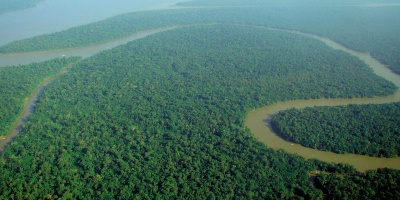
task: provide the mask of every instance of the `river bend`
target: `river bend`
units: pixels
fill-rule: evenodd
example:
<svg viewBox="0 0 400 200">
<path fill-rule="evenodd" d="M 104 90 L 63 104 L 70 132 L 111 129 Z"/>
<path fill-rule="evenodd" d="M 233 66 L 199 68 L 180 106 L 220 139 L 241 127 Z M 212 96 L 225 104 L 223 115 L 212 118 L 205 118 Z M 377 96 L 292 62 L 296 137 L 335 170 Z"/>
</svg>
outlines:
<svg viewBox="0 0 400 200">
<path fill-rule="evenodd" d="M 345 163 L 353 165 L 360 171 L 385 167 L 397 169 L 400 169 L 400 158 L 380 158 L 351 154 L 338 154 L 309 148 L 283 140 L 274 133 L 270 127 L 270 120 L 277 112 L 291 108 L 301 108 L 317 106 L 332 106 L 354 104 L 380 104 L 400 101 L 400 89 L 398 89 L 394 94 L 386 97 L 361 98 L 345 99 L 327 99 L 305 100 L 299 100 L 280 102 L 251 111 L 245 119 L 245 125 L 248 127 L 258 140 L 264 143 L 269 147 L 276 149 L 283 149 L 288 152 L 300 155 L 308 159 L 315 158 L 326 162 Z M 23 64 L 48 60 L 54 58 L 62 56 L 80 56 L 84 58 L 89 57 L 101 51 L 115 47 L 133 40 L 142 38 L 157 33 L 182 27 L 180 26 L 171 26 L 140 32 L 125 38 L 100 44 L 74 49 L 57 50 L 48 52 L 36 52 L 23 54 L 7 55 L 0 55 L 0 66 Z M 368 54 L 349 49 L 329 39 L 319 36 L 295 31 L 264 27 L 269 30 L 282 31 L 298 34 L 320 40 L 330 47 L 347 52 L 355 56 L 364 61 L 367 65 L 373 69 L 374 73 L 392 82 L 397 86 L 400 87 L 400 77 Z M 0 136 L 0 152 L 6 148 L 7 144 L 14 138 L 27 120 L 28 116 L 32 113 L 37 100 L 40 96 L 46 86 L 52 79 L 43 82 L 31 96 L 28 101 L 24 109 L 22 117 L 15 123 L 12 131 L 5 136 Z"/>
<path fill-rule="evenodd" d="M 396 102 L 400 101 L 400 89 L 397 89 L 395 93 L 392 95 L 384 97 L 362 98 L 344 99 L 326 99 L 304 100 L 296 100 L 277 103 L 254 110 L 249 113 L 245 120 L 245 124 L 257 139 L 269 147 L 276 149 L 282 149 L 288 152 L 300 155 L 308 159 L 315 158 L 321 161 L 339 163 L 347 163 L 353 165 L 357 170 L 362 171 L 386 167 L 396 169 L 400 169 L 400 157 L 394 158 L 381 158 L 352 154 L 337 154 L 332 152 L 322 151 L 306 147 L 299 144 L 294 144 L 283 139 L 276 134 L 272 129 L 270 125 L 271 119 L 277 112 L 293 108 L 301 108 L 317 106 L 333 106 L 353 104 L 378 104 Z M 347 48 L 329 39 L 319 36 L 295 31 L 272 28 L 266 28 L 270 30 L 283 31 L 298 34 L 320 40 L 332 48 L 344 51 L 352 55 L 357 57 L 366 63 L 369 67 L 373 69 L 374 73 L 392 82 L 398 87 L 400 87 L 400 76 L 394 73 L 384 65 L 366 53 L 358 52 Z"/>
</svg>

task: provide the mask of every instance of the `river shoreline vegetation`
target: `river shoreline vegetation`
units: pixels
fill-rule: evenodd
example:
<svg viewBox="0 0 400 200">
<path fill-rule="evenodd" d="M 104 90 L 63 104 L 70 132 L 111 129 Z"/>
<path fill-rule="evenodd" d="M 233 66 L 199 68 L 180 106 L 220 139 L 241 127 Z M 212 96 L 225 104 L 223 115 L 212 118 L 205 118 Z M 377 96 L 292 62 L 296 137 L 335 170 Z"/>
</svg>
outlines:
<svg viewBox="0 0 400 200">
<path fill-rule="evenodd" d="M 206 25 L 176 29 L 156 34 L 98 54 L 82 61 L 69 72 L 49 85 L 36 106 L 36 110 L 17 139 L 11 144 L 0 159 L 0 185 L 3 197 L 10 196 L 17 198 L 99 198 L 103 199 L 206 198 L 290 198 L 321 199 L 323 194 L 308 182 L 308 172 L 314 170 L 338 170 L 343 173 L 356 171 L 351 166 L 331 165 L 270 149 L 258 142 L 244 126 L 243 119 L 250 110 L 273 102 L 305 98 L 351 97 L 390 94 L 395 87 L 385 80 L 377 76 L 361 61 L 347 54 L 331 49 L 323 43 L 304 36 L 259 28 L 224 25 Z M 361 87 L 368 84 L 374 87 Z"/>
<path fill-rule="evenodd" d="M 317 187 L 321 189 L 328 199 L 380 199 L 384 200 L 389 199 L 398 199 L 400 193 L 399 189 L 400 171 L 383 168 L 384 169 L 371 170 L 363 174 L 350 174 L 352 173 L 345 174 L 333 173 L 329 174 L 323 173 L 317 176 L 315 182 Z"/>
<path fill-rule="evenodd" d="M 192 25 L 154 34 L 102 52 L 79 62 L 67 73 L 59 77 L 47 86 L 28 121 L 17 137 L 0 156 L 0 199 L 269 199 L 332 199 L 350 197 L 354 189 L 360 197 L 379 199 L 395 199 L 399 193 L 399 170 L 381 169 L 360 173 L 352 165 L 328 163 L 273 149 L 258 141 L 244 124 L 245 117 L 251 110 L 282 101 L 301 99 L 371 97 L 391 95 L 397 88 L 394 84 L 377 75 L 363 62 L 350 54 L 330 48 L 322 42 L 312 38 L 292 33 L 270 30 L 261 26 L 275 27 L 322 35 L 337 41 L 342 38 L 343 45 L 381 55 L 394 70 L 398 57 L 396 48 L 376 53 L 390 45 L 397 46 L 398 21 L 392 18 L 397 16 L 398 8 L 320 7 L 285 7 L 189 9 L 130 13 L 64 31 L 15 42 L 0 48 L 2 53 L 70 48 L 92 44 L 127 36 L 139 31 L 177 25 Z M 316 171 L 324 172 L 316 175 L 314 186 L 309 180 L 309 174 Z M 378 23 L 365 24 L 367 19 Z"/>
<path fill-rule="evenodd" d="M 77 61 L 80 58 L 73 57 L 71 58 L 63 58 L 37 63 L 33 63 L 21 66 L 12 66 L 0 68 L 0 95 L 1 93 L 0 102 L 0 135 L 4 135 L 8 133 L 13 124 L 21 113 L 23 109 L 26 100 L 29 96 L 43 80 L 54 75 L 55 75 L 61 71 L 61 69 L 72 63 Z"/>
<path fill-rule="evenodd" d="M 396 157 L 400 155 L 400 103 L 394 103 L 390 104 L 384 104 L 356 105 L 329 107 L 317 107 L 301 109 L 291 109 L 280 112 L 273 117 L 271 125 L 275 132 L 287 140 L 312 148 L 339 153 L 351 153 L 367 155 L 379 157 Z"/>
<path fill-rule="evenodd" d="M 363 52 L 368 52 L 384 64 L 389 66 L 395 73 L 400 73 L 400 42 L 398 38 L 400 30 L 400 7 L 334 6 L 310 6 L 304 5 L 302 6 L 249 7 L 187 9 L 175 10 L 136 12 L 121 15 L 98 22 L 72 28 L 67 30 L 26 39 L 13 42 L 0 47 L 0 53 L 28 52 L 80 47 L 92 44 L 96 44 L 115 39 L 126 37 L 140 31 L 176 25 L 206 24 L 211 23 L 236 24 L 273 27 L 304 32 L 323 36 L 331 39 L 349 48 Z"/>
</svg>

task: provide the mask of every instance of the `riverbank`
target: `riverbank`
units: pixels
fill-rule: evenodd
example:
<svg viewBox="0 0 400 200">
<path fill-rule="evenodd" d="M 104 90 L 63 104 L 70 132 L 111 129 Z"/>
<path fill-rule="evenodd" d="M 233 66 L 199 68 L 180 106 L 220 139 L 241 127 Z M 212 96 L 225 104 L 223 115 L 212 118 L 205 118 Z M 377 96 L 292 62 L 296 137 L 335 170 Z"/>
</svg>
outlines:
<svg viewBox="0 0 400 200">
<path fill-rule="evenodd" d="M 35 7 L 1 14 L 0 27 L 3 27 L 0 33 L 0 45 L 4 45 L 11 42 L 44 34 L 61 31 L 70 28 L 99 21 L 118 15 L 125 13 L 142 11 L 176 9 L 174 5 L 181 1 L 169 0 L 132 1 L 126 0 L 121 0 L 117 2 L 112 2 L 104 0 L 97 1 L 91 0 L 82 1 L 76 0 L 54 0 L 42 2 Z M 95 4 L 96 9 L 92 9 Z"/>
<path fill-rule="evenodd" d="M 283 149 L 289 152 L 301 155 L 306 158 L 316 158 L 323 161 L 337 163 L 342 162 L 354 165 L 358 170 L 362 171 L 384 167 L 400 169 L 400 158 L 374 158 L 365 156 L 350 154 L 336 154 L 329 152 L 325 152 L 303 147 L 303 146 L 285 141 L 276 135 L 270 128 L 270 121 L 274 114 L 282 110 L 293 108 L 301 108 L 313 106 L 331 106 L 353 104 L 367 104 L 372 103 L 379 104 L 400 101 L 400 90 L 397 90 L 395 94 L 385 97 L 364 98 L 344 99 L 328 99 L 306 100 L 299 100 L 283 102 L 278 103 L 258 109 L 249 113 L 246 119 L 246 125 L 258 139 L 269 147 L 277 149 Z M 123 39 L 112 41 L 112 42 L 75 49 L 63 50 L 58 51 L 27 54 L 15 55 L 21 57 L 21 59 L 11 56 L 13 60 L 24 60 L 28 62 L 33 62 L 30 59 L 38 57 L 38 55 L 44 55 L 43 59 L 48 59 L 53 55 L 58 57 L 61 54 L 67 56 L 79 55 L 85 58 L 95 54 L 103 50 L 126 43 L 133 40 L 142 38 L 152 34 L 174 29 L 181 27 L 179 26 L 173 26 L 144 31 Z M 361 59 L 369 66 L 373 69 L 374 73 L 392 82 L 400 88 L 400 80 L 399 76 L 383 65 L 366 53 L 358 52 L 348 49 L 337 43 L 326 38 L 315 35 L 303 33 L 296 31 L 279 29 L 268 27 L 259 27 L 277 31 L 284 31 L 296 34 L 304 35 L 321 41 L 333 48 L 347 52 Z M 38 88 L 36 100 L 40 97 L 40 92 Z M 35 103 L 28 103 L 34 101 L 34 99 L 27 103 L 33 105 Z M 44 91 L 47 82 L 42 88 Z M 11 142 L 11 138 L 5 139 Z M 22 121 L 24 117 L 20 119 Z M 18 127 L 16 124 L 14 127 Z"/>
<path fill-rule="evenodd" d="M 361 98 L 345 99 L 327 99 L 305 100 L 300 100 L 281 102 L 276 103 L 269 106 L 263 107 L 250 112 L 245 120 L 245 124 L 251 131 L 256 138 L 271 148 L 278 149 L 283 149 L 288 152 L 300 155 L 308 159 L 315 158 L 321 161 L 339 163 L 347 163 L 352 165 L 358 170 L 362 172 L 368 170 L 386 167 L 396 169 L 400 169 L 400 158 L 379 158 L 353 154 L 338 154 L 330 152 L 321 151 L 309 148 L 283 140 L 273 131 L 270 125 L 271 119 L 274 115 L 280 111 L 292 108 L 301 108 L 317 106 L 332 106 L 354 104 L 377 104 L 395 102 L 400 101 L 400 88 L 394 94 L 386 97 Z M 374 73 L 392 82 L 398 87 L 400 87 L 400 76 L 394 73 L 384 65 L 379 62 L 368 54 L 348 49 L 333 41 L 320 36 L 288 30 L 269 28 L 270 30 L 285 31 L 310 37 L 320 40 L 332 48 L 344 51 L 360 59 L 373 69 Z"/>
<path fill-rule="evenodd" d="M 25 103 L 25 105 L 21 114 L 15 122 L 10 130 L 6 135 L 2 136 L 0 136 L 0 154 L 5 150 L 12 141 L 19 133 L 24 126 L 24 124 L 28 122 L 28 119 L 30 115 L 34 112 L 36 104 L 38 100 L 44 91 L 47 85 L 51 83 L 53 81 L 59 76 L 69 71 L 70 68 L 74 65 L 79 62 L 80 61 L 70 64 L 62 69 L 59 73 L 53 76 L 49 77 L 45 79 L 38 85 L 34 91 L 27 99 Z"/>
<path fill-rule="evenodd" d="M 134 40 L 140 39 L 153 34 L 174 29 L 179 28 L 179 26 L 168 26 L 170 27 L 165 27 L 142 31 L 135 33 L 130 36 L 123 38 L 117 39 L 103 43 L 77 48 L 65 49 L 56 50 L 48 51 L 43 51 L 27 53 L 4 54 L 0 54 L 0 67 L 20 65 L 28 64 L 32 62 L 40 62 L 56 58 L 63 57 L 78 56 L 83 58 L 87 58 L 92 56 L 102 51 L 110 49 L 120 45 L 122 45 Z"/>
</svg>

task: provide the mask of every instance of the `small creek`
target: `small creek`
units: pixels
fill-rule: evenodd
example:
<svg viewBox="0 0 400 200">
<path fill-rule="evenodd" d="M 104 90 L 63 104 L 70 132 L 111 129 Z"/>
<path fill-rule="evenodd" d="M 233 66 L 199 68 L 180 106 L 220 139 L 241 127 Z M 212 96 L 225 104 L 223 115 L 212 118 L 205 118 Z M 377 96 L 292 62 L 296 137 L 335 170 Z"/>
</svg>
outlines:
<svg viewBox="0 0 400 200">
<path fill-rule="evenodd" d="M 22 129 L 24 126 L 24 124 L 28 122 L 28 117 L 34 112 L 36 104 L 39 98 L 43 93 L 47 85 L 51 83 L 57 77 L 69 71 L 69 70 L 75 63 L 74 63 L 68 66 L 67 67 L 59 73 L 51 77 L 45 79 L 36 89 L 27 100 L 25 106 L 21 115 L 20 118 L 15 121 L 13 126 L 11 130 L 5 135 L 4 136 L 0 136 L 0 154 L 6 149 L 11 142 L 18 134 Z"/>
</svg>

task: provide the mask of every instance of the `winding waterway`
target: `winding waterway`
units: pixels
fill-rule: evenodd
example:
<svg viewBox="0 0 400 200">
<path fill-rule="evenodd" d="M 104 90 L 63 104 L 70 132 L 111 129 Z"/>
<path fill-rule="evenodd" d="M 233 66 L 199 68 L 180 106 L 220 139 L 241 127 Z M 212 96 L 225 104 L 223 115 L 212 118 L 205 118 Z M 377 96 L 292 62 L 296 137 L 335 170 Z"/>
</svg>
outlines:
<svg viewBox="0 0 400 200">
<path fill-rule="evenodd" d="M 286 141 L 281 138 L 271 129 L 270 122 L 273 116 L 280 111 L 286 110 L 290 108 L 301 108 L 317 106 L 332 106 L 354 104 L 380 104 L 400 101 L 400 88 L 394 94 L 386 97 L 361 98 L 345 99 L 327 99 L 305 100 L 299 100 L 280 102 L 251 111 L 245 119 L 245 124 L 251 131 L 257 139 L 265 144 L 269 147 L 276 149 L 282 149 L 288 152 L 300 155 L 307 159 L 314 158 L 327 162 L 342 163 L 347 163 L 353 165 L 357 170 L 362 171 L 386 167 L 396 169 L 400 169 L 400 157 L 396 158 L 381 158 L 352 154 L 338 154 L 330 152 L 316 150 Z M 374 73 L 392 82 L 398 87 L 400 87 L 400 76 L 394 73 L 388 68 L 366 53 L 359 52 L 346 48 L 339 44 L 326 38 L 320 36 L 293 31 L 272 28 L 268 28 L 269 30 L 284 31 L 311 37 L 319 40 L 323 42 L 327 45 L 335 49 L 341 50 L 357 57 L 362 60 L 373 69 Z"/>
<path fill-rule="evenodd" d="M 57 77 L 69 71 L 69 69 L 76 63 L 74 63 L 67 66 L 59 73 L 53 76 L 47 78 L 41 83 L 39 85 L 36 89 L 26 101 L 26 103 L 20 118 L 15 121 L 13 126 L 11 130 L 5 135 L 4 136 L 0 136 L 0 154 L 4 151 L 11 142 L 19 133 L 23 127 L 25 123 L 27 123 L 29 115 L 30 115 L 34 112 L 37 101 L 44 91 L 47 85 L 51 83 Z"/>
<path fill-rule="evenodd" d="M 278 112 L 284 110 L 291 108 L 300 108 L 316 106 L 330 106 L 354 104 L 367 104 L 371 103 L 378 104 L 400 101 L 400 90 L 396 90 L 395 94 L 385 97 L 342 99 L 328 99 L 306 100 L 299 100 L 276 103 L 250 112 L 246 118 L 245 124 L 259 140 L 264 143 L 269 147 L 277 149 L 283 149 L 288 152 L 300 155 L 308 159 L 313 158 L 328 162 L 343 163 L 347 163 L 353 165 L 360 171 L 385 167 L 400 169 L 400 158 L 378 158 L 360 155 L 350 154 L 339 154 L 308 148 L 297 144 L 293 144 L 282 139 L 273 132 L 269 124 L 272 116 Z M 47 60 L 62 56 L 80 56 L 84 58 L 89 57 L 101 51 L 121 45 L 133 40 L 145 37 L 152 34 L 174 29 L 181 27 L 179 26 L 172 26 L 140 32 L 126 38 L 113 41 L 102 44 L 73 49 L 60 50 L 48 52 L 39 52 L 23 54 L 9 55 L 0 55 L 0 66 L 22 64 Z M 326 38 L 320 36 L 293 31 L 271 28 L 266 28 L 270 30 L 289 32 L 315 38 L 325 43 L 332 48 L 347 52 L 359 58 L 372 68 L 375 73 L 394 83 L 396 86 L 400 87 L 400 77 L 373 58 L 368 54 L 351 50 L 344 47 Z M 33 112 L 36 101 L 40 96 L 47 84 L 51 82 L 54 78 L 44 82 L 30 97 L 25 107 L 22 117 L 16 122 L 12 131 L 5 136 L 0 136 L 0 153 L 7 145 L 17 134 L 27 120 L 28 116 Z"/>
</svg>

